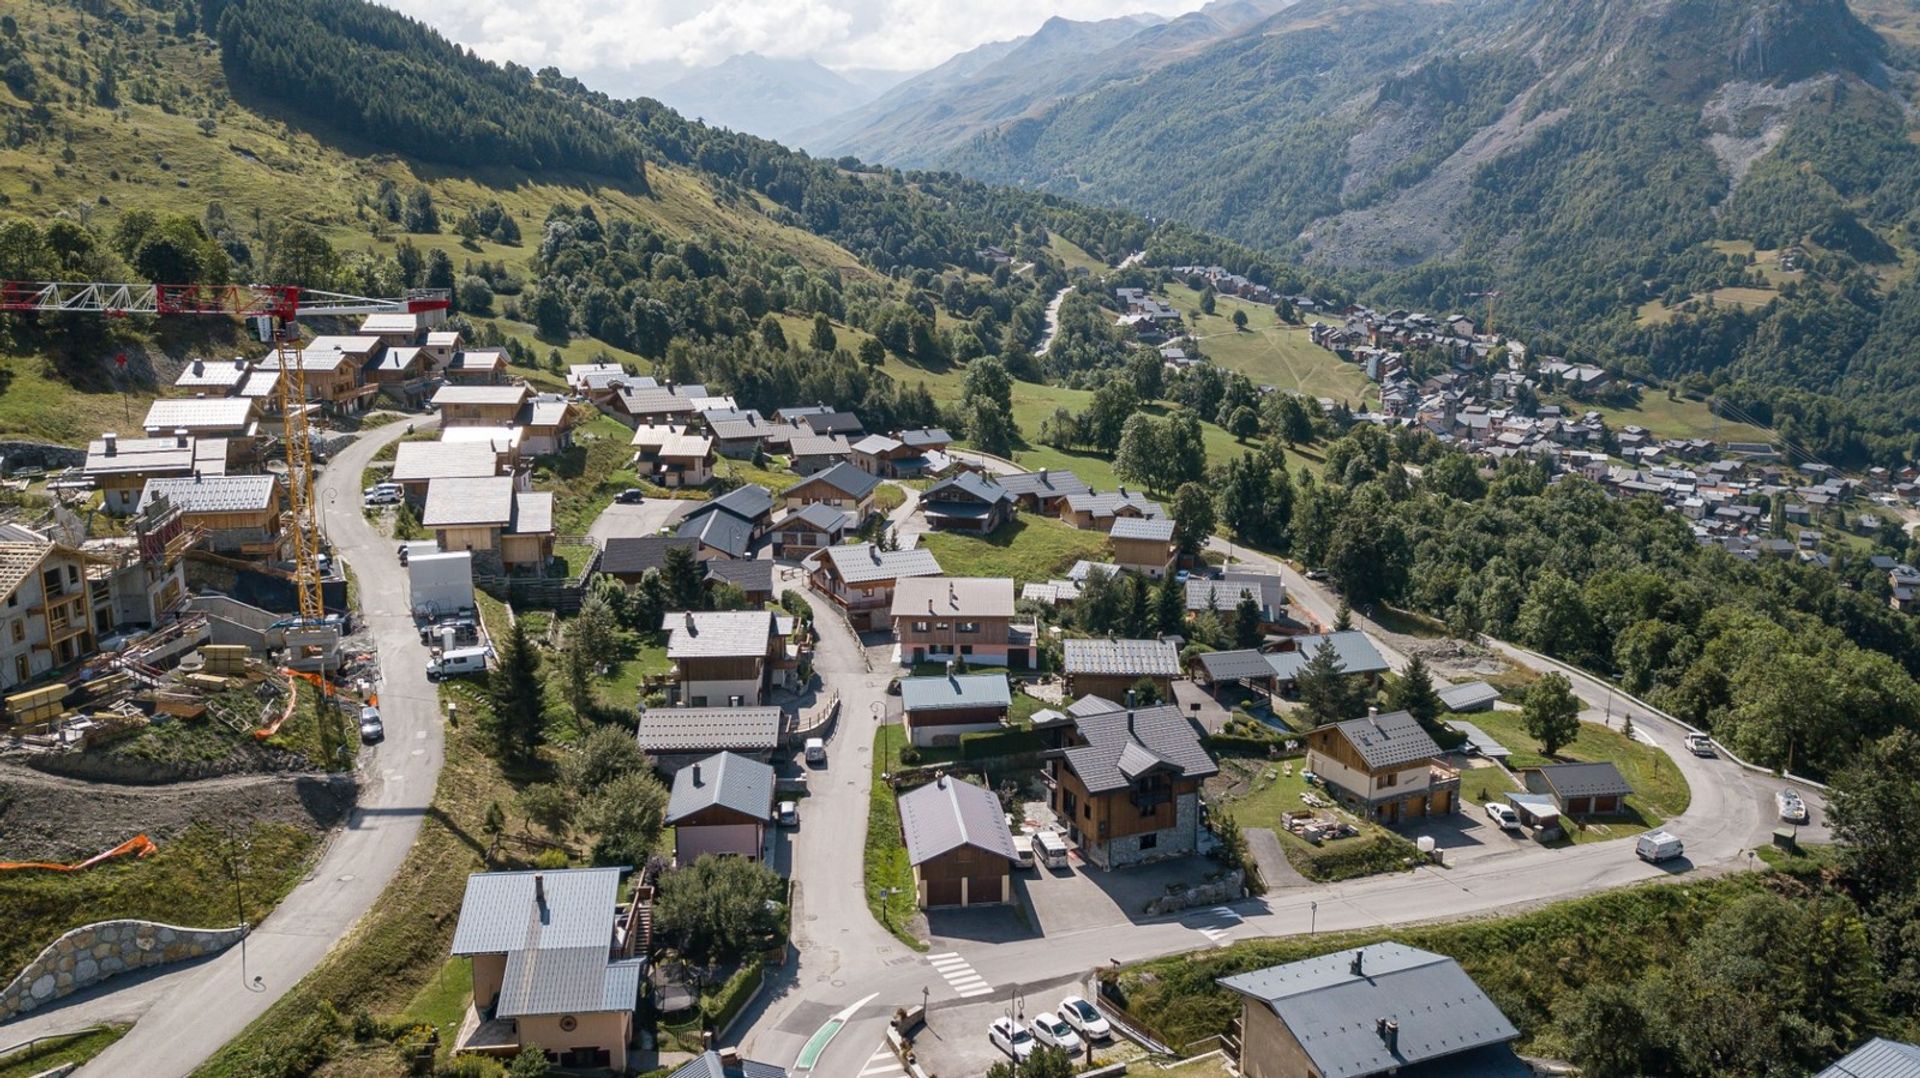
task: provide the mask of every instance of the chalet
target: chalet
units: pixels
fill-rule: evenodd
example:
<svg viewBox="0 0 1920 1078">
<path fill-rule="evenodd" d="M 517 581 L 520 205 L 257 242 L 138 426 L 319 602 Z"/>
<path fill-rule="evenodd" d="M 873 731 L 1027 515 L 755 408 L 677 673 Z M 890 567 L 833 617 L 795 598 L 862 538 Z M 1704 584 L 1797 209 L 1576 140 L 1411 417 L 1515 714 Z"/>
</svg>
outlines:
<svg viewBox="0 0 1920 1078">
<path fill-rule="evenodd" d="M 457 426 L 440 429 L 439 441 L 450 444 L 484 444 L 492 448 L 498 456 L 503 472 L 516 469 L 520 462 L 520 446 L 525 432 L 518 427 Z"/>
<path fill-rule="evenodd" d="M 736 1049 L 708 1050 L 694 1057 L 667 1076 L 667 1078 L 788 1078 L 788 1071 L 783 1067 L 743 1058 Z"/>
<path fill-rule="evenodd" d="M 923 453 L 945 452 L 951 445 L 954 438 L 942 428 L 917 428 L 897 431 L 893 436 L 904 444 Z"/>
<path fill-rule="evenodd" d="M 676 536 L 696 542 L 696 557 L 702 562 L 716 559 L 741 559 L 751 555 L 754 540 L 752 524 L 744 518 L 723 510 L 711 510 L 683 517 L 676 531 Z"/>
<path fill-rule="evenodd" d="M 1052 807 L 1087 862 L 1105 870 L 1198 852 L 1200 789 L 1205 778 L 1219 772 L 1191 722 L 1173 704 L 1144 708 L 1120 708 L 1075 715 L 1063 730 L 1064 747 L 1047 760 Z"/>
<path fill-rule="evenodd" d="M 613 413 L 634 423 L 658 425 L 674 423 L 683 424 L 691 422 L 700 410 L 694 401 L 707 396 L 705 387 L 697 384 L 676 387 L 670 381 L 665 387 L 643 388 L 630 385 L 622 387 L 609 402 Z"/>
<path fill-rule="evenodd" d="M 946 448 L 951 444 L 951 437 L 943 430 L 929 429 L 897 432 L 894 436 L 871 434 L 857 441 L 851 446 L 853 463 L 864 471 L 883 478 L 914 478 L 936 473 L 944 468 Z"/>
<path fill-rule="evenodd" d="M 741 412 L 709 412 L 700 417 L 715 440 L 716 449 L 719 454 L 732 459 L 753 460 L 761 456 L 776 424 L 760 416 L 758 411 Z"/>
<path fill-rule="evenodd" d="M 397 444 L 390 480 L 401 485 L 409 501 L 417 508 L 424 505 L 429 485 L 434 479 L 484 479 L 509 474 L 504 468 L 501 456 L 492 445 L 484 442 L 404 441 Z"/>
<path fill-rule="evenodd" d="M 570 381 L 570 385 L 578 396 L 583 397 L 597 408 L 609 408 L 614 397 L 624 388 L 657 388 L 658 384 L 652 377 L 636 377 L 616 369 L 605 369 L 608 365 L 583 365 L 603 368 L 586 372 L 578 376 L 576 381 Z"/>
<path fill-rule="evenodd" d="M 574 426 L 571 407 L 566 400 L 542 397 L 529 401 L 514 420 L 524 431 L 522 446 L 526 452 L 536 456 L 566 452 L 572 445 L 572 430 Z"/>
<path fill-rule="evenodd" d="M 634 464 L 639 475 L 671 489 L 704 486 L 712 481 L 716 458 L 713 439 L 676 426 L 643 424 L 636 428 L 630 444 L 636 449 Z"/>
<path fill-rule="evenodd" d="M 486 478 L 441 478 L 430 481 L 420 524 L 434 531 L 441 550 L 474 552 L 476 571 L 497 567 L 507 570 L 543 572 L 553 553 L 553 493 L 516 490 L 514 478 L 502 476 Z"/>
<path fill-rule="evenodd" d="M 1181 673 L 1178 651 L 1172 642 L 1164 640 L 1124 639 L 1069 639 L 1064 642 L 1064 671 L 1069 695 L 1095 694 L 1115 698 L 1123 697 L 1142 678 L 1152 681 L 1160 691 L 1162 699 L 1171 699 L 1171 684 Z"/>
<path fill-rule="evenodd" d="M 697 545 L 695 540 L 673 536 L 645 536 L 641 537 L 614 537 L 606 539 L 597 566 L 597 571 L 613 577 L 627 585 L 639 584 L 648 570 L 665 571 L 668 550 L 679 548 L 695 555 Z"/>
<path fill-rule="evenodd" d="M 1167 516 L 1162 506 L 1146 497 L 1143 493 L 1121 487 L 1117 491 L 1103 494 L 1068 495 L 1062 517 L 1077 528 L 1085 529 L 1110 530 L 1115 520 L 1123 518 L 1157 518 Z"/>
<path fill-rule="evenodd" d="M 850 439 L 856 439 L 866 436 L 863 424 L 856 414 L 846 411 L 815 412 L 801 418 L 814 434 L 825 436 L 840 436 Z"/>
<path fill-rule="evenodd" d="M 922 747 L 949 746 L 958 744 L 963 734 L 999 730 L 1006 721 L 1011 704 L 1010 692 L 1006 676 L 1001 673 L 977 674 L 956 674 L 950 662 L 947 674 L 940 676 L 903 678 L 900 683 L 901 704 L 903 719 L 910 743 Z"/>
<path fill-rule="evenodd" d="M 432 372 L 431 360 L 423 348 L 411 345 L 389 347 L 367 362 L 362 370 L 366 382 L 400 392 L 410 384 L 421 381 Z"/>
<path fill-rule="evenodd" d="M 1633 789 L 1610 761 L 1559 764 L 1523 769 L 1521 775 L 1528 792 L 1550 796 L 1563 816 L 1619 815 L 1628 812 L 1627 798 Z"/>
<path fill-rule="evenodd" d="M 423 349 L 432 373 L 441 373 L 451 364 L 464 347 L 464 337 L 458 330 L 433 330 L 425 335 Z"/>
<path fill-rule="evenodd" d="M 1123 518 L 1115 520 L 1109 533 L 1114 551 L 1114 560 L 1122 569 L 1136 572 L 1157 581 L 1170 571 L 1174 554 L 1173 540 L 1175 525 L 1171 519 L 1162 518 Z"/>
<path fill-rule="evenodd" d="M 230 447 L 230 453 L 249 455 L 252 442 L 258 432 L 255 401 L 245 398 L 158 399 L 151 405 L 141 427 L 150 439 L 175 435 L 183 430 L 194 438 L 227 438 L 240 443 Z"/>
<path fill-rule="evenodd" d="M 738 518 L 749 526 L 750 539 L 755 542 L 762 538 L 771 525 L 775 500 L 767 488 L 756 484 L 749 484 L 734 489 L 721 496 L 700 504 L 688 513 L 688 519 L 714 512 L 722 512 Z"/>
<path fill-rule="evenodd" d="M 704 563 L 703 583 L 710 589 L 721 583 L 729 584 L 739 589 L 750 606 L 760 606 L 773 601 L 774 583 L 774 562 L 763 559 L 713 559 Z"/>
<path fill-rule="evenodd" d="M 839 545 L 858 529 L 859 521 L 853 514 L 818 503 L 790 511 L 774 523 L 772 534 L 773 555 L 777 558 L 801 559 L 820 549 Z"/>
<path fill-rule="evenodd" d="M 1092 493 L 1086 483 L 1071 471 L 1048 469 L 1038 471 L 997 476 L 995 481 L 1013 497 L 1018 509 L 1050 516 L 1060 516 L 1065 509 L 1067 498 Z"/>
<path fill-rule="evenodd" d="M 238 396 L 254 369 L 253 363 L 245 358 L 237 357 L 230 361 L 212 361 L 202 358 L 194 358 L 184 365 L 174 383 L 176 388 L 209 395 Z"/>
<path fill-rule="evenodd" d="M 208 476 L 148 480 L 137 508 L 142 512 L 161 498 L 181 513 L 185 524 L 204 530 L 206 547 L 214 553 L 252 555 L 278 560 L 283 554 L 282 518 L 285 498 L 279 482 L 273 475 L 249 475 L 241 476 Z"/>
<path fill-rule="evenodd" d="M 823 404 L 818 404 L 810 406 L 787 406 L 776 410 L 776 419 L 784 422 L 799 423 L 803 425 L 805 420 L 812 416 L 831 414 L 835 410 Z"/>
<path fill-rule="evenodd" d="M 96 648 L 95 602 L 88 574 L 89 558 L 82 552 L 18 525 L 0 525 L 0 621 L 6 625 L 0 636 L 0 691 L 17 689 L 92 654 Z"/>
<path fill-rule="evenodd" d="M 1256 649 L 1238 649 L 1203 653 L 1192 658 L 1190 669 L 1194 681 L 1217 697 L 1222 689 L 1238 685 L 1269 693 L 1278 693 L 1278 675 L 1273 664 L 1273 657 Z"/>
<path fill-rule="evenodd" d="M 1442 762 L 1442 751 L 1419 722 L 1403 710 L 1324 725 L 1309 732 L 1307 765 L 1342 803 L 1358 815 L 1387 826 L 1457 811 L 1460 786 L 1460 772 Z"/>
<path fill-rule="evenodd" d="M 353 412 L 364 408 L 381 387 L 371 382 L 369 370 L 379 363 L 387 349 L 385 342 L 374 336 L 338 336 L 324 335 L 313 338 L 299 353 L 297 359 L 301 378 L 305 384 L 306 400 L 322 403 L 337 412 Z M 279 370 L 278 352 L 271 352 L 262 361 L 263 368 Z"/>
<path fill-rule="evenodd" d="M 897 805 L 907 857 L 913 870 L 917 903 L 922 908 L 961 907 L 1012 902 L 1011 871 L 1017 856 L 1000 800 L 992 791 L 941 772 L 934 781 L 900 796 Z"/>
<path fill-rule="evenodd" d="M 791 619 L 763 610 L 719 612 L 671 612 L 664 616 L 662 628 L 670 633 L 666 657 L 672 662 L 670 703 L 706 707 L 710 702 L 735 707 L 765 705 L 774 686 L 791 687 L 797 656 L 790 652 L 787 638 Z"/>
<path fill-rule="evenodd" d="M 450 951 L 453 956 L 471 959 L 472 999 L 452 1051 L 511 1058 L 530 1045 L 544 1049 L 552 1062 L 568 1067 L 628 1070 L 628 1046 L 634 1039 L 633 1019 L 647 963 L 642 942 L 641 902 L 620 906 L 620 882 L 626 868 L 605 868 L 479 873 L 469 877 Z"/>
<path fill-rule="evenodd" d="M 910 665 L 962 656 L 970 663 L 1026 668 L 1034 658 L 1035 628 L 1030 624 L 1014 626 L 1014 591 L 1010 578 L 913 577 L 896 580 L 891 611 L 901 663 Z"/>
<path fill-rule="evenodd" d="M 1013 497 L 993 480 L 971 472 L 962 472 L 936 483 L 921 495 L 920 508 L 931 528 L 989 534 L 1011 520 L 1015 511 Z"/>
<path fill-rule="evenodd" d="M 1222 978 L 1217 983 L 1241 996 L 1239 1072 L 1249 1078 L 1301 1078 L 1307 1076 L 1430 1078 L 1522 1078 L 1534 1072 L 1516 1057 L 1509 1045 L 1520 1033 L 1453 959 L 1387 941 Z"/>
<path fill-rule="evenodd" d="M 401 312 L 382 312 L 366 315 L 359 328 L 359 337 L 375 339 L 385 345 L 395 347 L 414 344 L 425 325 L 421 314 Z"/>
<path fill-rule="evenodd" d="M 762 761 L 768 760 L 781 741 L 782 713 L 778 706 L 681 706 L 641 709 L 637 735 L 639 747 L 653 760 L 657 769 L 672 774 L 693 761 L 721 751 Z"/>
<path fill-rule="evenodd" d="M 1389 670 L 1389 666 L 1369 637 L 1356 629 L 1321 635 L 1311 634 L 1285 637 L 1281 645 L 1284 650 L 1273 652 L 1270 657 L 1280 688 L 1284 690 L 1293 686 L 1302 670 L 1323 645 L 1331 646 L 1344 674 L 1366 678 L 1371 682 L 1377 682 L 1380 676 Z"/>
<path fill-rule="evenodd" d="M 1463 713 L 1490 710 L 1500 697 L 1499 690 L 1484 681 L 1473 681 L 1440 687 L 1437 694 L 1443 706 L 1450 712 Z"/>
<path fill-rule="evenodd" d="M 1280 631 L 1287 623 L 1284 583 L 1278 575 L 1246 572 L 1229 571 L 1220 579 L 1190 578 L 1185 585 L 1185 608 L 1190 616 L 1213 610 L 1223 617 L 1233 617 L 1243 596 L 1251 595 L 1258 601 L 1260 608 L 1260 623 L 1263 632 Z"/>
<path fill-rule="evenodd" d="M 443 366 L 440 373 L 449 384 L 464 386 L 482 386 L 499 385 L 505 380 L 508 364 L 504 350 L 496 348 L 464 349 L 456 353 Z"/>
<path fill-rule="evenodd" d="M 846 438 L 838 435 L 796 434 L 789 442 L 787 448 L 790 458 L 790 469 L 798 475 L 809 476 L 840 464 L 848 464 L 852 455 L 851 447 Z"/>
<path fill-rule="evenodd" d="M 585 395 L 598 384 L 604 384 L 605 380 L 613 378 L 625 379 L 629 377 L 624 367 L 617 363 L 596 363 L 585 364 L 570 364 L 567 370 L 567 387 L 576 394 Z"/>
<path fill-rule="evenodd" d="M 884 551 L 872 543 L 830 546 L 809 559 L 809 585 L 837 605 L 857 632 L 890 628 L 893 597 L 898 581 L 906 578 L 939 576 L 942 571 L 932 552 L 924 548 Z"/>
<path fill-rule="evenodd" d="M 224 475 L 227 469 L 228 441 L 220 438 L 195 438 L 181 431 L 167 437 L 122 440 L 111 431 L 89 445 L 81 473 L 103 494 L 102 508 L 114 515 L 133 514 L 148 480 Z"/>
<path fill-rule="evenodd" d="M 815 504 L 826 505 L 853 513 L 858 520 L 863 520 L 874 510 L 875 492 L 881 484 L 879 479 L 843 461 L 811 475 L 781 492 L 785 505 L 796 507 Z"/>
<path fill-rule="evenodd" d="M 436 391 L 430 403 L 440 414 L 443 427 L 460 426 L 516 427 L 522 411 L 532 393 L 525 385 L 474 385 L 446 384 Z"/>
<path fill-rule="evenodd" d="M 723 752 L 690 763 L 675 773 L 663 823 L 674 828 L 675 861 L 682 866 L 690 865 L 701 856 L 736 856 L 749 861 L 761 861 L 765 851 L 767 828 L 774 807 L 775 772 L 768 762 Z"/>
</svg>

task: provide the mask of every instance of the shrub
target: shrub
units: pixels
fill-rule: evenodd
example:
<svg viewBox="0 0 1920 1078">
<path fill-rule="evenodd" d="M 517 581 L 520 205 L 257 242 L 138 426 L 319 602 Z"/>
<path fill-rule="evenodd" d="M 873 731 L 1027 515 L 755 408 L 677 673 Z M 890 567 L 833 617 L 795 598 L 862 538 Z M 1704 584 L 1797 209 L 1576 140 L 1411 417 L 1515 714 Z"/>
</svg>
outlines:
<svg viewBox="0 0 1920 1078">
<path fill-rule="evenodd" d="M 750 960 L 731 976 L 717 991 L 708 994 L 701 1000 L 700 1009 L 704 1026 L 717 1032 L 723 1031 L 753 997 L 764 979 L 764 965 L 756 960 Z"/>
</svg>

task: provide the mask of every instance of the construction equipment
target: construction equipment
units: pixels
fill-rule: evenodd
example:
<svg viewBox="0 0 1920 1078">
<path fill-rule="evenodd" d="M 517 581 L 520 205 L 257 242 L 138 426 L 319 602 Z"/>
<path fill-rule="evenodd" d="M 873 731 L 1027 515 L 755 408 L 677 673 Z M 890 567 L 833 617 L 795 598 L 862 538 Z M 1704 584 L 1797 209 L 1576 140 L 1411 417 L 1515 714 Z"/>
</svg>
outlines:
<svg viewBox="0 0 1920 1078">
<path fill-rule="evenodd" d="M 114 317 L 137 315 L 206 315 L 252 319 L 262 340 L 273 345 L 279 370 L 278 387 L 288 468 L 287 481 L 300 626 L 288 632 L 289 657 L 331 666 L 339 635 L 337 625 L 325 619 L 319 564 L 320 531 L 313 487 L 313 467 L 298 319 L 303 316 L 333 316 L 380 313 L 415 313 L 450 309 L 450 293 L 444 289 L 415 289 L 398 299 L 373 298 L 280 285 L 191 285 L 0 281 L 0 312 L 96 313 Z"/>
<path fill-rule="evenodd" d="M 1487 318 L 1484 332 L 1490 335 L 1494 333 L 1494 324 L 1495 302 L 1504 294 L 1498 290 L 1471 293 L 1467 293 L 1467 298 L 1483 298 L 1487 300 Z"/>
</svg>

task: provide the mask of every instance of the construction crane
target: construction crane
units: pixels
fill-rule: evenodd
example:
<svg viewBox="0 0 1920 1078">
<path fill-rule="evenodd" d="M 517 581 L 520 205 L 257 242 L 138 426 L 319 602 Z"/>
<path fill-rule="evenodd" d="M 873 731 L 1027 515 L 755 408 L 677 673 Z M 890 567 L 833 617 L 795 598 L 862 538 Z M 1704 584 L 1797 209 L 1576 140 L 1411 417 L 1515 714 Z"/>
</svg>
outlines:
<svg viewBox="0 0 1920 1078">
<path fill-rule="evenodd" d="M 1504 294 L 1498 290 L 1471 293 L 1467 293 L 1467 298 L 1483 298 L 1487 300 L 1487 316 L 1485 332 L 1490 335 L 1494 332 L 1494 322 L 1495 302 Z"/>
<path fill-rule="evenodd" d="M 444 289 L 415 289 L 398 299 L 371 298 L 281 285 L 191 285 L 0 281 L 0 312 L 102 314 L 110 317 L 202 315 L 246 318 L 254 322 L 261 340 L 274 346 L 279 375 L 277 382 L 287 460 L 290 529 L 294 548 L 294 574 L 299 612 L 299 631 L 289 631 L 289 651 L 309 648 L 330 656 L 338 637 L 327 627 L 318 561 L 320 532 L 313 488 L 313 466 L 298 322 L 302 316 L 342 316 L 379 313 L 419 313 L 450 308 L 450 292 Z"/>
</svg>

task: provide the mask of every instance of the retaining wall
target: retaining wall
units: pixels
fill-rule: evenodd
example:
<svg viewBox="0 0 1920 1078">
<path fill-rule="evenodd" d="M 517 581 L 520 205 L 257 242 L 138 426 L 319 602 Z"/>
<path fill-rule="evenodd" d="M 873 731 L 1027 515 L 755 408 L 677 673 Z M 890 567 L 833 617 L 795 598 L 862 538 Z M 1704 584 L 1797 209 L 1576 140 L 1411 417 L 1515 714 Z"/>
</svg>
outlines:
<svg viewBox="0 0 1920 1078">
<path fill-rule="evenodd" d="M 27 441 L 8 440 L 0 442 L 0 459 L 7 474 L 23 467 L 37 467 L 49 470 L 84 465 L 86 454 L 85 449 L 59 445 Z"/>
<path fill-rule="evenodd" d="M 195 929 L 136 920 L 114 920 L 83 926 L 61 936 L 0 992 L 0 1022 L 123 973 L 216 954 L 242 939 L 245 928 Z"/>
</svg>

